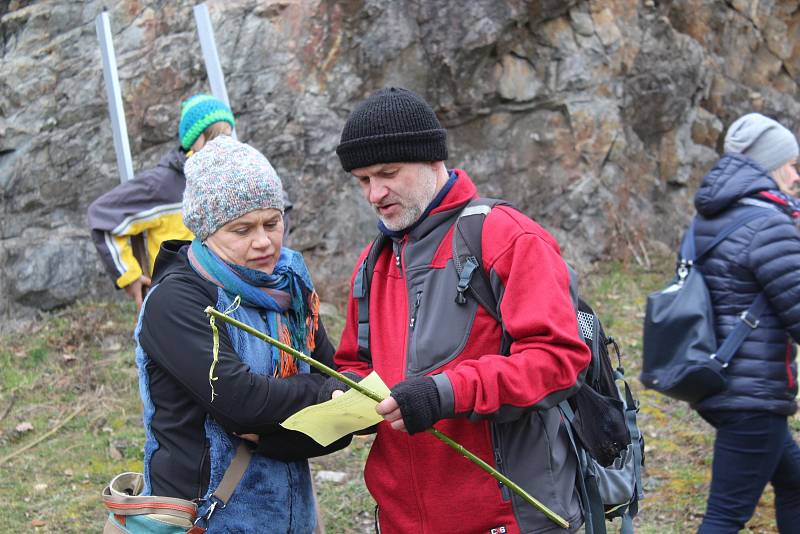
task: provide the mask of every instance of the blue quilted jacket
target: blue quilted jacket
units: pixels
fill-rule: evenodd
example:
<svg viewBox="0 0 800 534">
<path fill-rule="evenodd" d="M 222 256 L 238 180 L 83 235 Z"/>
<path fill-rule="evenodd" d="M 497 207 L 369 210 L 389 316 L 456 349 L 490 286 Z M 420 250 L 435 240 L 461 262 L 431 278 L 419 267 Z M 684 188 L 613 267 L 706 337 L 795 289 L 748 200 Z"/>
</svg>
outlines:
<svg viewBox="0 0 800 534">
<path fill-rule="evenodd" d="M 739 320 L 738 316 L 750 306 L 760 292 L 766 291 L 769 304 L 756 329 L 752 331 L 732 360 L 727 371 L 729 388 L 695 405 L 698 410 L 760 410 L 789 415 L 796 411 L 797 377 L 794 343 L 800 340 L 800 233 L 793 220 L 791 206 L 781 198 L 777 185 L 764 169 L 747 157 L 737 154 L 725 154 L 705 177 L 695 197 L 695 206 L 698 212 L 695 229 L 697 247 L 703 247 L 744 210 L 755 205 L 763 208 L 764 215 L 738 229 L 707 255 L 699 265 L 709 288 L 714 307 L 716 333 L 719 344 L 731 332 Z"/>
</svg>

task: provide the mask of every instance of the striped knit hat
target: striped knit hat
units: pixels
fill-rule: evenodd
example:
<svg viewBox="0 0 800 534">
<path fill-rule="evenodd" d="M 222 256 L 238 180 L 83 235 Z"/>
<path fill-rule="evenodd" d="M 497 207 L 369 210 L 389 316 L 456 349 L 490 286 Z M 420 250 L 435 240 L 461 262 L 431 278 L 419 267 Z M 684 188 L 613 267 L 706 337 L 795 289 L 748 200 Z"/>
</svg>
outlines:
<svg viewBox="0 0 800 534">
<path fill-rule="evenodd" d="M 210 95 L 200 93 L 193 96 L 182 103 L 179 127 L 179 136 L 182 148 L 188 150 L 206 128 L 217 122 L 227 122 L 233 129 L 234 125 L 234 117 L 229 107 L 222 101 Z"/>
<path fill-rule="evenodd" d="M 253 210 L 273 208 L 283 212 L 284 206 L 281 181 L 265 156 L 251 146 L 237 141 L 229 136 L 219 136 L 205 145 L 203 149 L 187 159 L 184 169 L 186 181 L 182 207 L 184 224 L 201 242 L 229 222 Z"/>
</svg>

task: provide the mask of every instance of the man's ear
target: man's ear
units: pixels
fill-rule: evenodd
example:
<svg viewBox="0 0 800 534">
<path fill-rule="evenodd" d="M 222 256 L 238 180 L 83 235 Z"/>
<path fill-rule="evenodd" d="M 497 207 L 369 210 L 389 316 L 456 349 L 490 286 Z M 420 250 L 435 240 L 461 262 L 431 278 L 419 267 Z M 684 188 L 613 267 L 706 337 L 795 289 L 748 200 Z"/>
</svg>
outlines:
<svg viewBox="0 0 800 534">
<path fill-rule="evenodd" d="M 436 161 L 434 162 L 427 162 L 431 167 L 437 177 L 437 184 L 441 187 L 446 183 L 449 177 L 444 161 Z"/>
</svg>

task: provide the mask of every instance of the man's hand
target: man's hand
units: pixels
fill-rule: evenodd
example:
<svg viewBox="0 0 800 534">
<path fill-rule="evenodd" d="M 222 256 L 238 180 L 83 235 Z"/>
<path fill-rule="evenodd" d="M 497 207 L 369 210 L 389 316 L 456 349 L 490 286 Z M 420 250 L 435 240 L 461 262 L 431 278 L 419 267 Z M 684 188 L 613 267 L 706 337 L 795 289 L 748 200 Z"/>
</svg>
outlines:
<svg viewBox="0 0 800 534">
<path fill-rule="evenodd" d="M 141 309 L 145 293 L 148 290 L 152 283 L 150 278 L 143 275 L 127 286 L 123 287 L 128 296 L 134 300 L 137 307 L 137 311 Z"/>
<path fill-rule="evenodd" d="M 431 377 L 413 377 L 398 383 L 391 389 L 391 396 L 379 403 L 376 407 L 376 412 L 396 430 L 401 430 L 413 434 L 426 430 L 442 418 L 442 410 L 437 386 Z"/>
</svg>

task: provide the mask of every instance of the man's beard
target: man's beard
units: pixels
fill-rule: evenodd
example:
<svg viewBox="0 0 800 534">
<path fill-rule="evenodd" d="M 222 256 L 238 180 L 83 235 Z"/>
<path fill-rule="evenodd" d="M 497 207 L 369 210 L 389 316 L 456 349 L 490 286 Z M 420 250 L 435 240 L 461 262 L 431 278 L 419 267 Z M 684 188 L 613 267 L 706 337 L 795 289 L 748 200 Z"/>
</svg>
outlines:
<svg viewBox="0 0 800 534">
<path fill-rule="evenodd" d="M 417 222 L 436 194 L 436 174 L 423 168 L 418 175 L 418 183 L 411 194 L 408 198 L 402 199 L 396 196 L 390 196 L 384 204 L 397 203 L 402 207 L 401 212 L 393 219 L 389 220 L 381 216 L 377 206 L 373 206 L 380 220 L 386 228 L 392 231 L 401 231 L 411 226 Z"/>
</svg>

